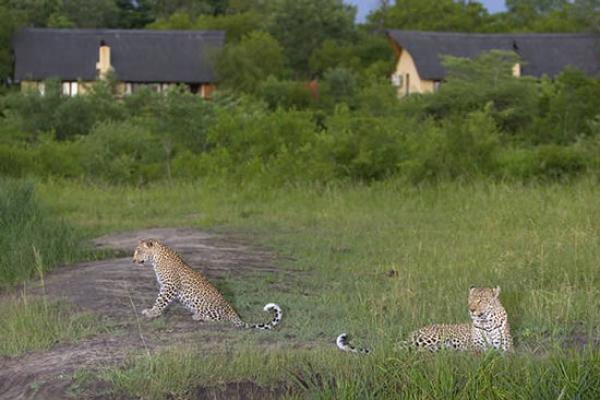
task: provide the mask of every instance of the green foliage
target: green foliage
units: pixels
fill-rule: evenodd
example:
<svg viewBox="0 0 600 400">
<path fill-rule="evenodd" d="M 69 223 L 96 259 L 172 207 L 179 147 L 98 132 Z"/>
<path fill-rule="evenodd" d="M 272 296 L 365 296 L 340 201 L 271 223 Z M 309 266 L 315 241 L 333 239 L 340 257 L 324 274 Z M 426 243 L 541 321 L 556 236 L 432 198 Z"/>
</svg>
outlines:
<svg viewBox="0 0 600 400">
<path fill-rule="evenodd" d="M 321 89 L 322 96 L 325 101 L 330 100 L 334 103 L 345 103 L 349 105 L 354 105 L 356 92 L 358 91 L 358 76 L 350 70 L 342 67 L 338 67 L 327 71 L 326 71 L 323 78 L 322 91 Z"/>
<path fill-rule="evenodd" d="M 256 91 L 261 81 L 272 75 L 279 78 L 283 73 L 285 61 L 282 48 L 278 42 L 272 36 L 265 32 L 255 31 L 243 37 L 239 43 L 232 43 L 227 45 L 218 60 L 217 65 L 217 74 L 221 84 L 228 88 L 248 93 Z"/>
<path fill-rule="evenodd" d="M 213 123 L 214 115 L 214 108 L 213 104 L 187 91 L 183 88 L 174 88 L 164 95 L 141 94 L 136 98 L 127 99 L 130 108 L 136 105 L 141 106 L 137 112 L 142 118 L 140 122 L 161 139 L 162 143 L 170 148 L 177 146 L 196 152 L 202 152 L 206 147 L 206 132 Z"/>
<path fill-rule="evenodd" d="M 218 91 L 209 102 L 179 86 L 161 94 L 144 89 L 115 101 L 113 81 L 97 82 L 85 96 L 70 97 L 61 95 L 58 82 L 47 82 L 45 97 L 36 92 L 7 94 L 0 100 L 0 174 L 17 177 L 26 176 L 73 178 L 117 183 L 144 184 L 155 180 L 192 179 L 199 176 L 229 176 L 237 180 L 282 185 L 308 181 L 326 183 L 338 180 L 377 181 L 396 175 L 415 183 L 448 179 L 470 180 L 482 176 L 504 179 L 537 180 L 562 180 L 600 172 L 597 156 L 600 80 L 567 69 L 554 80 L 513 77 L 512 68 L 520 60 L 512 53 L 492 51 L 472 60 L 449 57 L 444 61 L 449 79 L 434 93 L 398 99 L 384 72 L 389 64 L 377 60 L 364 69 L 358 64 L 351 68 L 339 66 L 325 71 L 322 78 L 308 82 L 286 79 L 281 46 L 265 32 L 254 31 L 237 43 L 229 43 L 221 61 L 226 78 L 222 85 L 232 89 Z M 334 42 L 327 42 L 321 49 L 335 50 Z M 249 92 L 240 98 L 239 91 Z"/>
<path fill-rule="evenodd" d="M 354 54 L 354 47 L 351 45 L 347 45 L 331 40 L 325 40 L 320 47 L 314 50 L 311 55 L 309 61 L 309 65 L 311 73 L 320 75 L 324 73 L 326 70 L 338 67 L 343 67 L 351 69 L 359 69 L 361 61 L 359 57 Z"/>
<path fill-rule="evenodd" d="M 194 29 L 218 30 L 222 30 L 226 32 L 226 39 L 228 43 L 233 42 L 237 42 L 245 36 L 254 31 L 262 30 L 263 21 L 262 17 L 257 13 L 252 11 L 242 13 L 219 15 L 202 15 L 198 17 L 194 25 Z"/>
<path fill-rule="evenodd" d="M 279 107 L 286 109 L 294 108 L 299 109 L 304 109 L 309 107 L 316 101 L 315 96 L 318 96 L 318 93 L 312 93 L 309 84 L 303 84 L 297 81 L 279 80 L 272 76 L 263 81 L 258 89 L 258 94 L 268 105 L 271 109 L 275 109 Z"/>
<path fill-rule="evenodd" d="M 517 78 L 512 75 L 512 67 L 520 61 L 514 53 L 498 51 L 484 53 L 474 60 L 464 58 L 448 57 L 444 58 L 444 64 L 448 71 L 447 81 L 442 84 L 439 91 L 434 95 L 424 96 L 418 107 L 427 115 L 440 119 L 453 115 L 462 116 L 474 110 L 481 110 L 483 106 L 491 107 L 490 112 L 501 131 L 510 135 L 531 131 L 530 127 L 535 116 L 538 98 L 535 81 L 526 77 Z"/>
<path fill-rule="evenodd" d="M 600 80 L 589 77 L 579 71 L 571 69 L 567 69 L 558 75 L 552 84 L 545 83 L 543 93 L 539 101 L 540 105 L 539 117 L 533 130 L 539 143 L 549 143 L 568 144 L 573 143 L 579 138 L 591 134 L 590 127 L 588 121 L 600 114 L 600 99 L 598 95 L 600 88 Z"/>
<path fill-rule="evenodd" d="M 276 2 L 270 19 L 269 32 L 281 43 L 290 66 L 301 75 L 306 76 L 309 71 L 309 60 L 312 53 L 321 46 L 325 40 L 342 41 L 351 41 L 355 36 L 354 19 L 356 11 L 354 7 L 347 5 L 341 0 L 281 0 Z"/>
<path fill-rule="evenodd" d="M 189 30 L 193 28 L 193 23 L 192 19 L 189 14 L 182 12 L 175 12 L 171 14 L 166 18 L 157 19 L 157 20 L 147 25 L 147 29 L 176 30 Z"/>
<path fill-rule="evenodd" d="M 371 26 L 398 29 L 407 29 L 429 31 L 452 31 L 473 32 L 482 31 L 491 19 L 483 5 L 478 2 L 459 2 L 451 0 L 402 0 L 384 9 L 380 9 L 371 13 L 368 18 Z"/>
<path fill-rule="evenodd" d="M 39 204 L 35 196 L 32 184 L 12 179 L 0 178 L 0 247 L 4 249 L 3 255 L 0 259 L 0 287 L 16 284 L 33 276 L 36 272 L 41 273 L 52 269 L 61 263 L 70 262 L 82 257 L 85 253 L 82 249 L 80 234 L 65 223 L 50 215 L 47 208 Z"/>
<path fill-rule="evenodd" d="M 395 118 L 383 119 L 362 114 L 354 116 L 347 106 L 336 107 L 334 114 L 325 121 L 326 131 L 320 137 L 318 153 L 324 161 L 328 161 L 338 177 L 344 177 L 361 180 L 381 179 L 396 174 L 400 162 L 406 158 L 406 135 L 418 125 L 409 119 Z"/>
<path fill-rule="evenodd" d="M 72 21 L 73 25 L 79 28 L 100 28 L 113 27 L 117 26 L 119 10 L 115 0 L 95 0 L 92 2 L 85 0 L 62 0 L 62 11 L 68 21 Z"/>
<path fill-rule="evenodd" d="M 60 83 L 56 81 L 45 81 L 45 95 L 41 96 L 37 91 L 33 90 L 22 93 L 13 93 L 4 97 L 2 107 L 5 113 L 10 114 L 19 121 L 21 130 L 32 136 L 48 132 L 54 131 L 55 125 L 55 113 L 62 103 L 61 98 L 61 90 Z"/>
<path fill-rule="evenodd" d="M 90 134 L 82 140 L 81 147 L 82 165 L 89 179 L 102 179 L 114 183 L 134 183 L 138 184 L 164 176 L 162 163 L 165 158 L 159 139 L 143 127 L 129 122 L 106 122 L 96 126 Z"/>
<path fill-rule="evenodd" d="M 44 298 L 29 298 L 25 297 L 4 299 L 0 301 L 0 334 L 3 339 L 0 343 L 0 356 L 14 357 L 30 351 L 41 351 L 49 348 L 59 342 L 69 342 L 81 339 L 97 332 L 99 323 L 96 317 L 90 314 L 78 313 L 74 307 L 66 303 L 49 302 Z"/>
<path fill-rule="evenodd" d="M 270 114 L 262 105 L 250 105 L 242 104 L 235 109 L 219 111 L 214 125 L 208 132 L 209 145 L 211 149 L 205 160 L 207 167 L 215 173 L 224 173 L 241 179 L 252 178 L 262 178 L 273 183 L 293 182 L 294 180 L 315 179 L 321 173 L 316 167 L 312 167 L 312 145 L 316 139 L 316 135 L 311 113 L 304 111 L 278 109 Z M 326 171 L 322 171 L 326 177 Z"/>
<path fill-rule="evenodd" d="M 3 100 L 3 107 L 7 113 L 20 122 L 20 129 L 33 137 L 46 133 L 53 132 L 58 140 L 73 139 L 76 135 L 86 135 L 97 122 L 107 120 L 119 120 L 124 118 L 122 106 L 115 102 L 114 96 L 109 83 L 101 81 L 96 83 L 91 87 L 89 95 L 71 97 L 62 95 L 60 81 L 45 81 L 45 95 L 41 96 L 36 90 L 23 93 L 15 93 L 7 95 Z"/>
<path fill-rule="evenodd" d="M 11 77 L 12 69 L 11 40 L 13 33 L 17 30 L 21 23 L 20 19 L 16 18 L 9 8 L 0 2 L 0 87 Z"/>
<path fill-rule="evenodd" d="M 462 178 L 466 178 L 493 173 L 496 167 L 495 156 L 500 144 L 498 129 L 492 116 L 491 107 L 487 106 L 483 111 L 475 111 L 468 114 L 465 119 L 449 119 L 440 126 L 425 124 L 420 134 L 411 136 L 407 144 L 410 152 L 411 157 L 401 165 L 410 179 L 415 182 L 426 180 L 438 180 Z"/>
</svg>

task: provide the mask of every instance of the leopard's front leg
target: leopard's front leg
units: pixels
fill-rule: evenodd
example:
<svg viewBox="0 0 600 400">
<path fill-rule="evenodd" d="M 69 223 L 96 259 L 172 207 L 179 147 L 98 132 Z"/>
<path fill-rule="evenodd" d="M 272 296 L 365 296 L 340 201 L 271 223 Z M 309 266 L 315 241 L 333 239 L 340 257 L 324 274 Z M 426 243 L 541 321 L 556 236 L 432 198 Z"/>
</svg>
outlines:
<svg viewBox="0 0 600 400">
<path fill-rule="evenodd" d="M 142 315 L 150 319 L 155 318 L 162 314 L 168 305 L 175 299 L 176 295 L 176 290 L 175 286 L 171 285 L 162 286 L 157 297 L 156 301 L 151 309 L 146 309 L 142 310 Z"/>
</svg>

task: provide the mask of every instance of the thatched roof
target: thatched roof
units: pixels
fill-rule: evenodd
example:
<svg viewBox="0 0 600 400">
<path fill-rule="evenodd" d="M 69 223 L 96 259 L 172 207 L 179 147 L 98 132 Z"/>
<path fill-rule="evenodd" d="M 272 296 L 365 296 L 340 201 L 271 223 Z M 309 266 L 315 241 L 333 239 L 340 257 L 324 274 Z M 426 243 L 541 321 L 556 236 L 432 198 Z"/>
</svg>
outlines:
<svg viewBox="0 0 600 400">
<path fill-rule="evenodd" d="M 434 80 L 441 80 L 445 78 L 446 72 L 441 62 L 441 56 L 446 55 L 461 57 L 474 58 L 482 52 L 495 49 L 515 52 L 519 55 L 523 62 L 521 74 L 538 77 L 543 75 L 554 76 L 569 65 L 579 69 L 590 75 L 600 76 L 600 34 L 557 34 L 553 33 L 535 34 L 482 34 L 388 30 L 387 34 L 399 47 L 407 50 L 412 56 L 421 79 Z"/>
<path fill-rule="evenodd" d="M 83 29 L 47 29 L 27 28 L 17 33 L 13 39 L 13 45 L 15 56 L 15 80 L 42 80 L 52 78 L 89 81 L 96 79 L 96 63 L 98 59 L 100 42 L 104 43 L 111 48 L 111 63 L 119 80 L 124 81 L 139 82 L 205 83 L 214 81 L 213 63 L 217 52 L 223 47 L 225 33 L 221 31 L 173 31 L 139 30 Z"/>
</svg>

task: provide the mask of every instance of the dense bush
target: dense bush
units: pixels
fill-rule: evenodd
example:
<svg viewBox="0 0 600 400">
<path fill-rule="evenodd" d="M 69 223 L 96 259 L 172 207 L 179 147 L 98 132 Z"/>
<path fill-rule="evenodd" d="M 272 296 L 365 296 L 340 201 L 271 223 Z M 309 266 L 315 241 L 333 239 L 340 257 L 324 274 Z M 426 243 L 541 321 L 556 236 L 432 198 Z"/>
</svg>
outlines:
<svg viewBox="0 0 600 400">
<path fill-rule="evenodd" d="M 338 179 L 371 181 L 399 174 L 414 182 L 483 177 L 528 180 L 563 180 L 599 170 L 600 132 L 600 81 L 576 71 L 566 70 L 555 79 L 514 78 L 511 71 L 518 59 L 510 53 L 490 52 L 474 60 L 448 58 L 445 63 L 450 75 L 439 91 L 397 100 L 394 88 L 376 72 L 372 74 L 339 65 L 325 71 L 322 77 L 309 82 L 256 74 L 251 80 L 254 94 L 242 95 L 235 91 L 220 90 L 209 102 L 178 87 L 163 93 L 141 90 L 122 98 L 115 98 L 111 81 L 97 83 L 86 96 L 72 97 L 61 96 L 57 82 L 47 82 L 45 97 L 35 93 L 12 93 L 0 98 L 0 175 L 17 177 L 29 176 L 74 178 L 123 184 L 139 184 L 162 179 L 191 179 L 209 175 L 226 176 L 240 181 L 252 180 L 278 185 L 302 181 L 325 182 Z M 264 32 L 251 34 L 242 39 L 259 45 L 272 39 Z M 323 66 L 328 52 L 334 52 L 334 47 L 327 43 L 322 46 Z M 379 71 L 376 61 L 370 66 Z"/>
<path fill-rule="evenodd" d="M 416 182 L 426 180 L 453 179 L 462 177 L 466 178 L 491 174 L 496 169 L 496 153 L 499 147 L 499 133 L 495 122 L 491 114 L 491 105 L 482 111 L 475 111 L 468 114 L 464 119 L 460 118 L 449 119 L 442 124 L 425 123 L 420 134 L 411 135 L 408 142 L 410 157 L 403 163 L 402 167 L 407 176 Z"/>
<path fill-rule="evenodd" d="M 3 255 L 0 259 L 0 287 L 17 283 L 28 278 L 37 273 L 47 271 L 61 263 L 72 261 L 83 256 L 81 248 L 80 235 L 72 228 L 63 222 L 52 217 L 47 210 L 36 200 L 32 184 L 12 179 L 0 178 L 0 246 L 3 250 Z"/>
<path fill-rule="evenodd" d="M 128 122 L 120 123 L 112 123 L 108 122 L 97 126 L 90 134 L 82 140 L 81 147 L 82 165 L 88 177 L 96 179 L 104 179 L 114 183 L 140 183 L 159 178 L 166 177 L 165 168 L 166 157 L 159 139 L 143 128 Z"/>
</svg>

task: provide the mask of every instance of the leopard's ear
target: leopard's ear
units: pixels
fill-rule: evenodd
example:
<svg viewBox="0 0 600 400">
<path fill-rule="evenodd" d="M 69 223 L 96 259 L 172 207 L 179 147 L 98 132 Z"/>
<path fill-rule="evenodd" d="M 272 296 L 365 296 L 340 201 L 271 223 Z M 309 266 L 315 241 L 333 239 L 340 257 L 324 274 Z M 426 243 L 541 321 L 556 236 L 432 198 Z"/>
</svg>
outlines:
<svg viewBox="0 0 600 400">
<path fill-rule="evenodd" d="M 500 294 L 501 291 L 500 286 L 497 286 L 497 287 L 493 289 L 493 292 L 496 298 L 498 298 Z"/>
<path fill-rule="evenodd" d="M 469 288 L 469 292 L 472 292 L 475 288 L 474 284 L 473 286 L 472 284 Z"/>
<path fill-rule="evenodd" d="M 140 240 L 140 244 L 147 248 L 152 248 L 154 244 L 154 240 L 150 239 L 146 240 Z"/>
</svg>

